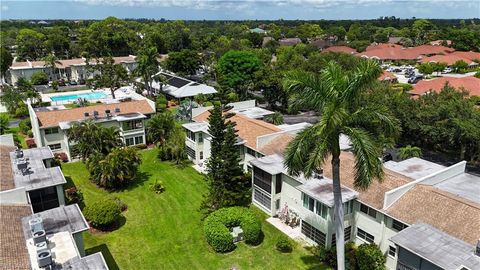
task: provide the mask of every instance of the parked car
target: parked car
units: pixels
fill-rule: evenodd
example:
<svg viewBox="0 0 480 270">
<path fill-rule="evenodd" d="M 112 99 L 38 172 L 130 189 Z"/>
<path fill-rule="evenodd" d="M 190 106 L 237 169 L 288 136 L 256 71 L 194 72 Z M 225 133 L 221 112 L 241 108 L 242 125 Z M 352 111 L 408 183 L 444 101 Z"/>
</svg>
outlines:
<svg viewBox="0 0 480 270">
<path fill-rule="evenodd" d="M 72 80 L 68 83 L 71 85 L 77 85 L 77 82 L 73 80 Z"/>
<path fill-rule="evenodd" d="M 66 84 L 64 80 L 63 79 L 59 79 L 61 80 L 58 80 L 58 86 L 66 86 Z"/>
<path fill-rule="evenodd" d="M 453 69 L 448 67 L 446 68 L 440 73 L 445 74 L 453 72 Z"/>
<path fill-rule="evenodd" d="M 77 81 L 79 85 L 84 85 L 86 83 L 84 79 L 78 79 L 78 81 Z"/>
<path fill-rule="evenodd" d="M 414 75 L 416 76 L 411 76 L 413 77 L 409 78 L 408 83 L 413 84 L 417 83 L 417 82 L 423 78 L 423 75 Z"/>
</svg>

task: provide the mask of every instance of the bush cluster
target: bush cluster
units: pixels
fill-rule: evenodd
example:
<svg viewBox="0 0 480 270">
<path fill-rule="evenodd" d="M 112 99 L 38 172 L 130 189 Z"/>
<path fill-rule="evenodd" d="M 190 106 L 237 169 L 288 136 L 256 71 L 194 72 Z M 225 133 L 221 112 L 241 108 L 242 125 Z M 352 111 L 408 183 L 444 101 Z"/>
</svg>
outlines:
<svg viewBox="0 0 480 270">
<path fill-rule="evenodd" d="M 107 198 L 87 205 L 84 210 L 84 214 L 87 220 L 89 220 L 91 225 L 96 228 L 101 229 L 105 228 L 117 221 L 121 214 L 121 210 L 117 203 L 112 198 Z"/>
<path fill-rule="evenodd" d="M 21 120 L 19 123 L 19 127 L 20 131 L 24 134 L 28 134 L 29 130 L 30 132 L 32 128 L 31 123 L 29 118 L 28 118 Z"/>
<path fill-rule="evenodd" d="M 293 249 L 293 245 L 291 241 L 289 240 L 287 236 L 283 235 L 277 239 L 276 245 L 276 249 L 281 252 L 288 253 L 286 252 L 291 252 Z"/>
<path fill-rule="evenodd" d="M 241 207 L 230 207 L 228 208 L 223 208 L 212 213 L 205 219 L 204 226 L 204 230 L 208 244 L 209 243 L 216 252 L 226 252 L 234 250 L 235 246 L 232 235 L 230 233 L 230 229 L 237 226 L 241 227 L 244 233 L 244 238 L 246 243 L 252 245 L 259 245 L 263 239 L 263 234 L 260 222 L 252 211 L 247 208 Z"/>
<path fill-rule="evenodd" d="M 69 204 L 80 204 L 84 202 L 83 194 L 80 190 L 75 187 L 72 187 L 65 190 L 65 193 L 68 205 Z"/>
<path fill-rule="evenodd" d="M 363 244 L 358 247 L 352 242 L 346 242 L 345 245 L 345 255 L 346 269 L 351 270 L 385 270 L 385 264 L 386 260 L 379 247 L 375 243 L 369 244 Z M 336 248 L 334 247 L 324 248 L 326 247 L 319 247 L 319 258 L 321 262 L 335 269 L 337 268 Z"/>
</svg>

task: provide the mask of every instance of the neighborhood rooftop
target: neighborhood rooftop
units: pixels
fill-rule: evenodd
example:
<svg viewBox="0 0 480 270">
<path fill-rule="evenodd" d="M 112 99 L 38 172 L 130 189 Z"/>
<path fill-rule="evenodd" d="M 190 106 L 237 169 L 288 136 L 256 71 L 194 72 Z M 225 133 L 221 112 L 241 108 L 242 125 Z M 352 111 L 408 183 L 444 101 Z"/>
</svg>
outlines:
<svg viewBox="0 0 480 270">
<path fill-rule="evenodd" d="M 154 80 L 152 87 L 155 89 L 160 90 L 160 89 L 165 93 L 175 98 L 181 98 L 192 97 L 201 94 L 207 95 L 208 94 L 214 94 L 218 92 L 212 87 L 205 84 L 198 83 L 188 79 L 177 76 L 173 74 L 162 71 L 153 76 L 155 77 L 162 76 L 166 78 L 165 85 L 161 85 L 161 82 Z"/>
<path fill-rule="evenodd" d="M 73 59 L 66 59 L 58 60 L 58 63 L 55 64 L 57 69 L 63 69 L 67 68 L 71 66 L 82 66 L 87 65 L 86 58 L 77 58 Z M 45 61 L 27 61 L 21 62 L 13 62 L 10 68 L 14 70 L 17 69 L 45 68 Z M 127 56 L 113 57 L 113 59 L 116 64 L 124 63 L 128 63 L 135 62 L 135 56 L 131 55 Z M 97 60 L 95 59 L 90 59 L 89 64 L 96 64 Z"/>
<path fill-rule="evenodd" d="M 413 89 L 409 93 L 413 95 L 423 95 L 432 91 L 437 93 L 441 91 L 445 86 L 448 83 L 449 86 L 453 87 L 458 90 L 465 89 L 470 96 L 480 96 L 480 79 L 472 76 L 468 76 L 466 77 L 457 78 L 451 77 L 442 77 L 436 78 L 429 80 L 422 80 L 413 86 Z"/>
</svg>

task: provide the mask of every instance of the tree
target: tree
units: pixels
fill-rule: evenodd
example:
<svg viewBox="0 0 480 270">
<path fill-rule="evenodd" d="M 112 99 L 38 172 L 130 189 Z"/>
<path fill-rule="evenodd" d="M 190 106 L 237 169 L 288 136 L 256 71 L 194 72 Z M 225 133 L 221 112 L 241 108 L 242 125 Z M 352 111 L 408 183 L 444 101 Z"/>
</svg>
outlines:
<svg viewBox="0 0 480 270">
<path fill-rule="evenodd" d="M 408 159 L 414 157 L 420 157 L 422 154 L 421 148 L 415 146 L 407 145 L 407 146 L 400 148 L 398 154 L 401 159 Z"/>
<path fill-rule="evenodd" d="M 0 48 L 0 69 L 1 81 L 3 84 L 6 73 L 11 65 L 13 61 L 13 58 L 10 52 L 3 46 L 1 47 Z"/>
<path fill-rule="evenodd" d="M 166 111 L 168 103 L 168 101 L 165 95 L 161 93 L 156 96 L 155 103 L 156 111 L 160 113 Z"/>
<path fill-rule="evenodd" d="M 156 114 L 150 118 L 147 122 L 146 126 L 147 138 L 149 142 L 153 143 L 157 143 L 164 144 L 174 130 L 175 126 L 175 121 L 173 116 L 170 111 L 164 111 L 166 112 Z"/>
<path fill-rule="evenodd" d="M 56 65 L 61 65 L 61 63 L 58 59 L 54 54 L 50 54 L 46 56 L 42 59 L 45 62 L 44 67 L 50 68 L 50 80 L 54 80 L 55 79 L 54 76 L 56 69 Z"/>
<path fill-rule="evenodd" d="M 159 63 L 157 59 L 157 55 L 158 55 L 156 47 L 150 47 L 146 48 L 142 48 L 138 53 L 136 58 L 137 64 L 135 71 L 135 73 L 143 79 L 144 85 L 147 91 L 147 95 L 151 95 L 151 92 L 153 88 L 152 83 L 153 85 L 154 75 L 158 74 L 159 68 Z"/>
<path fill-rule="evenodd" d="M 256 55 L 251 52 L 243 51 L 229 51 L 221 57 L 218 63 L 217 68 L 220 78 L 220 83 L 221 83 L 236 90 L 242 99 L 245 99 L 247 95 L 248 85 L 252 82 L 254 78 L 254 74 L 260 67 L 260 62 Z"/>
<path fill-rule="evenodd" d="M 453 47 L 457 50 L 462 51 L 468 51 L 472 50 L 474 51 L 478 51 L 480 47 L 480 32 L 478 31 L 471 31 L 473 30 L 462 28 L 464 29 L 451 29 L 449 35 L 448 35 L 450 39 L 452 42 Z"/>
<path fill-rule="evenodd" d="M 105 155 L 98 153 L 93 154 L 87 162 L 87 169 L 89 170 L 91 179 L 96 185 L 109 189 L 118 189 L 126 186 L 134 182 L 137 178 L 138 166 L 140 165 L 141 161 L 140 157 L 135 148 L 131 147 L 120 147 L 114 148 L 107 154 Z"/>
<path fill-rule="evenodd" d="M 40 71 L 33 73 L 30 79 L 32 84 L 35 85 L 43 85 L 47 84 L 49 79 L 48 80 L 48 76 L 45 72 L 41 71 Z"/>
<path fill-rule="evenodd" d="M 21 29 L 16 37 L 16 44 L 18 45 L 17 49 L 17 53 L 20 59 L 24 59 L 35 60 L 39 59 L 43 54 L 45 35 L 41 33 L 31 29 Z"/>
<path fill-rule="evenodd" d="M 454 68 L 455 72 L 461 73 L 465 72 L 468 67 L 468 65 L 465 61 L 461 60 L 459 60 L 455 62 L 452 66 Z"/>
<path fill-rule="evenodd" d="M 432 63 L 421 63 L 423 64 L 418 65 L 418 70 L 420 73 L 428 75 L 433 73 L 433 68 L 431 64 Z"/>
<path fill-rule="evenodd" d="M 366 243 L 359 246 L 357 250 L 357 255 L 356 255 L 358 267 L 359 270 L 384 270 L 386 269 L 385 265 L 386 259 L 379 247 L 375 243 L 367 244 Z"/>
<path fill-rule="evenodd" d="M 6 133 L 6 132 L 9 128 L 10 118 L 8 114 L 6 113 L 1 113 L 0 116 L 0 135 L 2 135 Z"/>
<path fill-rule="evenodd" d="M 288 74 L 283 85 L 292 93 L 293 105 L 303 108 L 313 108 L 320 112 L 321 116 L 319 122 L 301 131 L 288 146 L 285 155 L 285 164 L 290 174 L 295 175 L 302 173 L 309 177 L 322 167 L 331 155 L 334 203 L 334 213 L 336 240 L 338 269 L 345 270 L 344 253 L 344 213 L 342 199 L 340 179 L 340 149 L 339 138 L 341 134 L 347 135 L 352 143 L 352 152 L 355 158 L 355 174 L 354 185 L 360 189 L 366 189 L 375 178 L 381 179 L 383 175 L 382 163 L 379 157 L 381 153 L 381 147 L 374 138 L 376 132 L 369 127 L 381 125 L 381 130 L 389 135 L 393 135 L 396 130 L 395 122 L 387 112 L 381 108 L 370 106 L 359 106 L 361 93 L 375 82 L 381 71 L 377 64 L 371 61 L 365 61 L 353 72 L 344 72 L 339 65 L 332 62 L 318 75 L 299 71 Z"/>
<path fill-rule="evenodd" d="M 95 87 L 100 88 L 104 87 L 110 89 L 111 93 L 113 99 L 115 99 L 115 91 L 121 87 L 129 82 L 129 78 L 127 70 L 120 64 L 115 64 L 115 63 L 112 57 L 105 57 L 102 61 L 94 66 L 94 69 L 100 73 L 95 75 L 94 79 Z"/>
<path fill-rule="evenodd" d="M 279 112 L 275 112 L 275 113 L 270 115 L 265 118 L 267 118 L 266 120 L 271 123 L 275 125 L 280 125 L 284 123 L 284 119 L 282 114 Z"/>
<path fill-rule="evenodd" d="M 12 87 L 8 85 L 3 85 L 2 88 L 3 93 L 0 97 L 0 102 L 6 107 L 8 112 L 12 114 L 14 114 L 17 107 L 19 103 L 23 102 L 24 97 L 22 92 L 17 88 Z"/>
<path fill-rule="evenodd" d="M 117 128 L 113 127 L 106 128 L 97 124 L 92 121 L 76 122 L 66 132 L 68 140 L 76 143 L 72 148 L 72 153 L 74 156 L 78 156 L 84 161 L 91 157 L 94 154 L 106 155 L 112 150 L 117 147 L 123 146 L 124 144 L 120 136 L 119 130 Z"/>
<path fill-rule="evenodd" d="M 425 43 L 425 42 L 429 40 L 434 40 L 431 38 L 436 29 L 435 25 L 430 21 L 425 19 L 418 19 L 413 23 L 411 33 L 412 31 L 414 41 L 416 45 L 420 45 Z"/>
<path fill-rule="evenodd" d="M 165 62 L 165 65 L 167 69 L 173 72 L 178 73 L 185 75 L 195 75 L 200 66 L 201 62 L 200 56 L 197 51 L 192 50 L 188 49 L 184 49 L 178 52 L 173 52 L 169 53 L 168 57 Z"/>
<path fill-rule="evenodd" d="M 158 155 L 160 159 L 164 161 L 166 160 L 173 161 L 177 165 L 183 165 L 187 158 L 185 150 L 186 149 L 185 142 L 185 134 L 182 127 L 178 126 L 175 126 L 172 131 L 165 143 L 159 145 L 159 153 Z"/>
</svg>

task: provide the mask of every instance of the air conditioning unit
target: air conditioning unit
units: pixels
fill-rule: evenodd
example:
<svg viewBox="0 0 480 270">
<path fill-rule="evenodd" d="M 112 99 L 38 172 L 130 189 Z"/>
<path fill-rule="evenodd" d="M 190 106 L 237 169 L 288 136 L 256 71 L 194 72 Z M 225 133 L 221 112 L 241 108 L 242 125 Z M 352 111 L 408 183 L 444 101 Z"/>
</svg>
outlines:
<svg viewBox="0 0 480 270">
<path fill-rule="evenodd" d="M 116 107 L 114 111 L 116 112 L 114 113 L 120 113 L 120 108 Z"/>
<path fill-rule="evenodd" d="M 108 108 L 106 111 L 105 109 L 105 115 L 106 113 L 107 117 L 110 117 L 111 112 Z"/>
<path fill-rule="evenodd" d="M 39 252 L 47 250 L 47 251 L 49 250 L 48 247 L 47 242 L 42 242 L 35 244 L 35 247 L 38 254 Z"/>
<path fill-rule="evenodd" d="M 33 232 L 33 238 L 34 244 L 40 243 L 42 242 L 46 242 L 46 232 L 44 230 L 40 230 L 40 231 Z"/>
<path fill-rule="evenodd" d="M 87 118 L 90 116 L 88 112 L 84 112 L 84 117 Z"/>
<path fill-rule="evenodd" d="M 15 152 L 16 154 L 16 158 L 23 158 L 24 156 L 24 154 L 22 150 L 17 148 Z"/>
<path fill-rule="evenodd" d="M 93 111 L 93 115 L 96 119 L 99 115 L 99 112 L 97 111 Z"/>
<path fill-rule="evenodd" d="M 33 233 L 35 232 L 44 230 L 43 225 L 43 219 L 40 217 L 35 217 L 37 218 L 33 218 L 28 221 L 32 234 Z"/>
<path fill-rule="evenodd" d="M 37 258 L 38 266 L 41 268 L 48 266 L 52 264 L 52 259 L 51 252 L 48 250 L 42 250 L 44 251 L 39 251 L 37 254 Z"/>
<path fill-rule="evenodd" d="M 28 163 L 25 161 L 20 161 L 22 162 L 18 162 L 17 165 L 17 169 L 22 171 L 27 169 L 28 167 Z"/>
</svg>

